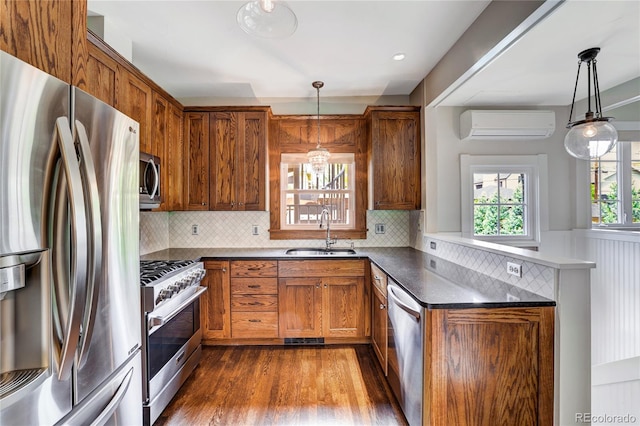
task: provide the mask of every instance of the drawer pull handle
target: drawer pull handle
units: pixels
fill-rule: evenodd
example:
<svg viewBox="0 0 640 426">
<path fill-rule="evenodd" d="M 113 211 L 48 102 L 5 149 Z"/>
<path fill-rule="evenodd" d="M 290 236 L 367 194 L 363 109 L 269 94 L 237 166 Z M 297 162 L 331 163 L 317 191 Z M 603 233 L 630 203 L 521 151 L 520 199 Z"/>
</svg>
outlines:
<svg viewBox="0 0 640 426">
<path fill-rule="evenodd" d="M 259 306 L 262 304 L 259 302 L 250 302 L 249 305 L 255 306 Z"/>
<path fill-rule="evenodd" d="M 262 321 L 259 319 L 249 319 L 249 322 L 255 323 L 259 323 Z"/>
<path fill-rule="evenodd" d="M 254 289 L 262 287 L 259 285 L 249 285 L 248 287 Z"/>
<path fill-rule="evenodd" d="M 258 271 L 262 268 L 256 267 L 249 267 L 251 268 L 246 268 L 250 271 Z"/>
<path fill-rule="evenodd" d="M 379 281 L 381 280 L 380 276 L 376 275 L 374 277 L 375 280 Z"/>
</svg>

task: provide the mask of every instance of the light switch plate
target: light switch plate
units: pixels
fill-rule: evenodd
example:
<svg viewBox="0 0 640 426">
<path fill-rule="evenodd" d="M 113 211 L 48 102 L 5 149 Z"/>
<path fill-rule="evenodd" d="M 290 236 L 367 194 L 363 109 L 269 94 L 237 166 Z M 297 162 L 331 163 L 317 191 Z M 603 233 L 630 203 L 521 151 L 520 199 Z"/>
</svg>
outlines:
<svg viewBox="0 0 640 426">
<path fill-rule="evenodd" d="M 259 235 L 259 230 L 258 225 L 252 225 L 252 235 L 257 236 L 255 235 Z"/>
</svg>

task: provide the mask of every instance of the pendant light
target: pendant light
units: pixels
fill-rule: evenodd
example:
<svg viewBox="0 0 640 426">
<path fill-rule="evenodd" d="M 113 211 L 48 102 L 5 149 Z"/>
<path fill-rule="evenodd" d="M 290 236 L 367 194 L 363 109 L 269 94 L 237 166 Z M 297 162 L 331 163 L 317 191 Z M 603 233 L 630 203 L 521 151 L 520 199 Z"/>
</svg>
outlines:
<svg viewBox="0 0 640 426">
<path fill-rule="evenodd" d="M 610 151 L 616 144 L 618 137 L 615 127 L 608 122 L 614 117 L 602 117 L 602 110 L 596 65 L 596 57 L 601 49 L 596 47 L 584 50 L 578 54 L 579 62 L 569 120 L 567 126 L 569 130 L 564 141 L 565 148 L 569 154 L 579 159 L 588 160 L 600 157 Z M 581 66 L 584 61 L 587 65 L 588 75 L 588 109 L 583 120 L 571 122 Z M 591 87 L 593 81 L 595 113 L 591 109 Z"/>
<path fill-rule="evenodd" d="M 239 25 L 242 30 L 249 34 L 264 38 L 285 38 L 291 36 L 295 31 L 297 27 L 297 18 L 295 14 L 284 2 L 276 0 L 254 0 L 246 3 L 239 9 L 236 18 Z"/>
<path fill-rule="evenodd" d="M 311 150 L 307 153 L 308 162 L 309 162 L 315 174 L 319 175 L 323 174 L 327 165 L 330 154 L 328 150 L 321 147 L 320 136 L 320 104 L 319 91 L 325 84 L 321 81 L 315 81 L 311 84 L 317 90 L 317 133 L 318 135 L 316 148 Z"/>
</svg>

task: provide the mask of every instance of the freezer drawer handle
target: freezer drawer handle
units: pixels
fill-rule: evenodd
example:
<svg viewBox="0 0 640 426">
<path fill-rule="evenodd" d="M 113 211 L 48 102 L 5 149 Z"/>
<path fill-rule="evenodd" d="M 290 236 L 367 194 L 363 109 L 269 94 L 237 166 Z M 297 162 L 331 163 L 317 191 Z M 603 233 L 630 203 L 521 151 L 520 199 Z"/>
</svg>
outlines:
<svg viewBox="0 0 640 426">
<path fill-rule="evenodd" d="M 117 408 L 122 401 L 127 391 L 132 379 L 133 375 L 134 368 L 132 367 L 128 372 L 118 389 L 109 403 L 102 412 L 90 425 L 93 426 L 101 426 L 105 425 Z"/>
<path fill-rule="evenodd" d="M 405 305 L 398 297 L 395 293 L 394 287 L 388 286 L 388 294 L 390 298 L 394 303 L 396 305 L 409 314 L 419 323 L 421 316 L 420 312 L 418 312 Z"/>
</svg>

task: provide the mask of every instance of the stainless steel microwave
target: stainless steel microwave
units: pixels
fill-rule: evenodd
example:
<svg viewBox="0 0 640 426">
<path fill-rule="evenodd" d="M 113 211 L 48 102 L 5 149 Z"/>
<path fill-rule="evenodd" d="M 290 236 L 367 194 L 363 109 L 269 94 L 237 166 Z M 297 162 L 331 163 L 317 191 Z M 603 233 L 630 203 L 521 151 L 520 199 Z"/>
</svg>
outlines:
<svg viewBox="0 0 640 426">
<path fill-rule="evenodd" d="M 161 198 L 160 159 L 156 156 L 146 153 L 140 152 L 139 171 L 139 202 L 141 210 L 148 210 L 158 208 L 161 202 Z"/>
</svg>

